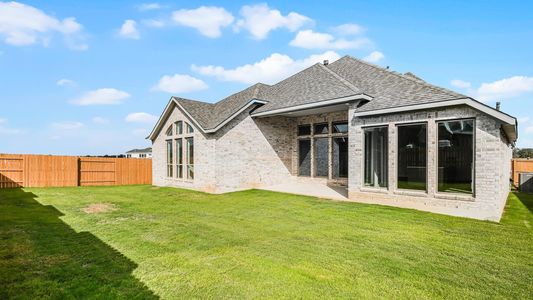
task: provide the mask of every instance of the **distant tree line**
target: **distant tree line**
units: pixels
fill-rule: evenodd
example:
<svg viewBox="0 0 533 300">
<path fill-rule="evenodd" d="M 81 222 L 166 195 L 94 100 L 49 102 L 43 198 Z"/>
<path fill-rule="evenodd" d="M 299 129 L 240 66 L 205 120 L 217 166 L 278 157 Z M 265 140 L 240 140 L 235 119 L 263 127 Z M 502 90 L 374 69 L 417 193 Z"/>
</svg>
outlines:
<svg viewBox="0 0 533 300">
<path fill-rule="evenodd" d="M 513 151 L 513 157 L 516 158 L 533 158 L 533 148 L 515 148 Z"/>
</svg>

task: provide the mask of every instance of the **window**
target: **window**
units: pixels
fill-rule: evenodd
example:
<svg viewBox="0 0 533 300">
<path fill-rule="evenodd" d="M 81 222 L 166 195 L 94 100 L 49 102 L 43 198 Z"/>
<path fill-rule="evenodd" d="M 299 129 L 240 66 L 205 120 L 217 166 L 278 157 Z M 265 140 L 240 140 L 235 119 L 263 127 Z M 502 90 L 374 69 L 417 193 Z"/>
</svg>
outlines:
<svg viewBox="0 0 533 300">
<path fill-rule="evenodd" d="M 422 190 L 426 190 L 426 176 L 427 154 L 427 124 L 417 124 L 415 125 L 406 125 L 398 126 L 398 172 L 397 176 L 398 184 L 398 188 L 405 189 Z"/>
<path fill-rule="evenodd" d="M 176 168 L 177 178 L 183 178 L 183 143 L 181 138 L 177 139 L 176 140 Z"/>
<path fill-rule="evenodd" d="M 176 133 L 176 134 L 181 135 L 183 132 L 183 122 L 181 121 L 177 121 L 176 123 L 175 121 Z"/>
<path fill-rule="evenodd" d="M 194 131 L 193 127 L 189 124 L 187 123 L 186 122 L 187 133 L 193 133 Z"/>
<path fill-rule="evenodd" d="M 328 134 L 328 123 L 322 123 L 318 124 L 315 124 L 314 127 L 314 133 L 315 135 L 322 134 Z"/>
<path fill-rule="evenodd" d="M 172 125 L 170 125 L 167 130 L 166 133 L 167 136 L 172 136 L 173 134 L 173 129 Z"/>
<path fill-rule="evenodd" d="M 438 122 L 438 171 L 437 175 L 438 179 L 438 192 L 473 193 L 474 153 L 474 120 L 456 120 L 448 121 Z"/>
<path fill-rule="evenodd" d="M 310 135 L 311 133 L 311 126 L 309 125 L 299 125 L 298 128 L 298 136 L 303 136 Z"/>
<path fill-rule="evenodd" d="M 194 141 L 192 137 L 190 138 L 186 138 L 186 158 L 187 178 L 190 179 L 194 179 Z"/>
<path fill-rule="evenodd" d="M 298 163 L 299 161 L 298 168 L 298 175 L 303 176 L 310 176 L 311 174 L 311 140 L 309 139 L 302 139 L 298 141 Z"/>
<path fill-rule="evenodd" d="M 334 133 L 347 133 L 348 131 L 348 123 L 346 122 L 333 122 L 332 126 L 333 132 Z"/>
<path fill-rule="evenodd" d="M 168 140 L 166 141 L 167 145 L 167 177 L 173 177 L 173 153 L 172 140 Z"/>
<path fill-rule="evenodd" d="M 328 144 L 329 138 L 326 137 L 322 138 L 315 138 L 314 142 L 314 146 L 315 152 L 314 151 L 315 172 L 315 176 L 327 177 L 329 172 L 328 171 L 328 161 L 329 163 L 328 154 Z"/>
<path fill-rule="evenodd" d="M 348 137 L 334 137 L 333 140 L 333 147 L 332 152 L 333 158 L 333 178 L 348 178 Z"/>
<path fill-rule="evenodd" d="M 377 128 L 368 128 L 364 130 L 364 183 L 366 186 L 379 187 L 388 187 L 388 145 L 387 147 L 388 139 L 388 127 L 379 127 Z"/>
</svg>

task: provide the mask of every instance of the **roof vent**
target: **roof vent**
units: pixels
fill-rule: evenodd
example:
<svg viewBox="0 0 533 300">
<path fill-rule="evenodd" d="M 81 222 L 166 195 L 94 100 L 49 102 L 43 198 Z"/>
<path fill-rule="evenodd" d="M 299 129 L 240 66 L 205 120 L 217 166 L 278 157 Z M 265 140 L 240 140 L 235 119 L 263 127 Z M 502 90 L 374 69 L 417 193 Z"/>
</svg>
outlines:
<svg viewBox="0 0 533 300">
<path fill-rule="evenodd" d="M 329 60 L 324 60 L 323 63 L 324 67 L 325 66 L 329 65 Z"/>
<path fill-rule="evenodd" d="M 499 102 L 496 102 L 496 110 L 498 110 L 499 111 L 501 106 L 501 102 L 497 101 Z"/>
</svg>

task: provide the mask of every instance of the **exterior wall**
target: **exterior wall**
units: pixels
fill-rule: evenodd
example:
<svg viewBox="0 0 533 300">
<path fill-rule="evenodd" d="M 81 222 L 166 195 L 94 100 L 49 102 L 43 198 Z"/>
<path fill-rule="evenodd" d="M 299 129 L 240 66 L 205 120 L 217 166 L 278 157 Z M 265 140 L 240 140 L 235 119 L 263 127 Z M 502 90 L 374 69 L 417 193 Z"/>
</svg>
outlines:
<svg viewBox="0 0 533 300">
<path fill-rule="evenodd" d="M 348 121 L 348 110 L 336 112 L 319 114 L 297 117 L 295 127 L 291 132 L 292 150 L 292 176 L 298 176 L 298 148 L 297 125 L 304 125 L 320 123 L 328 123 L 330 132 L 327 136 L 329 137 L 338 136 L 343 136 L 343 134 L 331 134 L 332 126 L 332 122 L 343 121 Z M 328 168 L 329 178 L 319 177 L 315 177 L 315 155 L 314 151 L 311 151 L 311 177 L 298 177 L 296 180 L 306 182 L 315 182 L 324 184 L 329 183 L 336 183 L 347 184 L 347 179 L 336 179 L 332 178 L 332 149 L 331 141 L 330 139 L 328 150 L 329 161 Z M 311 149 L 314 149 L 314 140 L 311 138 Z"/>
<path fill-rule="evenodd" d="M 350 123 L 349 149 L 351 154 L 349 158 L 349 198 L 355 201 L 381 204 L 411 208 L 459 216 L 498 221 L 501 216 L 509 190 L 509 182 L 510 162 L 512 151 L 502 136 L 500 129 L 500 122 L 482 113 L 465 106 L 414 112 L 410 112 L 358 118 L 353 117 Z M 474 195 L 442 193 L 437 192 L 437 125 L 435 121 L 461 118 L 475 118 L 475 156 Z M 427 191 L 416 191 L 400 190 L 396 188 L 397 182 L 397 141 L 396 124 L 426 122 L 428 134 L 427 179 Z M 389 187 L 379 189 L 363 186 L 363 127 L 376 125 L 387 125 L 389 134 L 388 155 L 389 174 L 388 181 Z M 349 115 L 353 115 L 355 108 L 351 107 Z"/>
<path fill-rule="evenodd" d="M 215 177 L 214 154 L 215 141 L 209 138 L 200 131 L 188 117 L 184 115 L 180 109 L 174 106 L 173 111 L 167 119 L 162 127 L 162 129 L 153 142 L 152 149 L 153 156 L 152 160 L 153 178 L 153 184 L 159 186 L 168 186 L 188 188 L 210 192 L 216 191 Z M 167 177 L 166 150 L 166 140 L 170 138 L 165 135 L 166 129 L 179 119 L 190 124 L 194 129 L 194 179 L 192 180 Z"/>
<path fill-rule="evenodd" d="M 204 134 L 183 114 L 179 108 L 174 107 L 172 112 L 162 127 L 161 131 L 154 141 L 152 146 L 153 160 L 153 184 L 159 186 L 170 186 L 188 188 L 214 193 L 218 193 L 265 186 L 281 183 L 290 178 L 291 166 L 292 141 L 290 133 L 295 131 L 294 123 L 288 118 L 279 117 L 252 119 L 249 115 L 249 111 L 245 111 L 217 132 L 212 134 Z M 193 180 L 170 178 L 166 176 L 166 139 L 165 132 L 168 126 L 179 120 L 185 121 L 194 126 L 194 147 L 195 175 Z"/>
<path fill-rule="evenodd" d="M 251 118 L 248 110 L 237 117 L 209 138 L 215 142 L 215 152 L 216 188 L 217 192 L 224 192 L 242 189 L 257 188 L 281 183 L 291 178 L 292 152 L 292 134 L 295 130 L 294 122 L 289 118 L 281 117 Z"/>
</svg>

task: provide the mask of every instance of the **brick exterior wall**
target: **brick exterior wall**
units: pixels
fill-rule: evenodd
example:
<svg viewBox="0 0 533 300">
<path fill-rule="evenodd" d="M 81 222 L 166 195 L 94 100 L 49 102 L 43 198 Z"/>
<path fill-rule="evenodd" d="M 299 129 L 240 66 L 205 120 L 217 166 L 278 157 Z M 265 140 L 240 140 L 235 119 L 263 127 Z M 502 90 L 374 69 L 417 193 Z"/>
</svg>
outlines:
<svg viewBox="0 0 533 300">
<path fill-rule="evenodd" d="M 465 106 L 413 112 L 401 113 L 368 117 L 352 118 L 350 132 L 350 142 L 349 171 L 349 199 L 356 201 L 412 208 L 458 216 L 498 221 L 501 216 L 509 190 L 509 174 L 512 149 L 506 142 L 500 130 L 501 123 L 489 116 Z M 437 192 L 437 126 L 436 121 L 463 118 L 475 118 L 475 171 L 474 178 L 475 186 L 473 195 L 466 195 Z M 427 191 L 409 191 L 397 189 L 397 129 L 396 125 L 400 124 L 421 122 L 427 123 L 427 143 L 428 147 L 427 164 Z M 388 146 L 388 188 L 377 189 L 363 186 L 363 146 L 364 138 L 363 127 L 382 125 L 388 126 L 389 141 Z M 353 115 L 354 107 L 352 107 L 349 115 Z"/>
<path fill-rule="evenodd" d="M 212 134 L 203 134 L 199 128 L 195 128 L 195 180 L 183 180 L 166 177 L 166 128 L 179 119 L 194 125 L 176 106 L 153 143 L 153 185 L 182 187 L 217 193 L 268 186 L 287 182 L 292 180 L 325 184 L 333 182 L 333 178 L 297 177 L 298 163 L 297 125 L 324 122 L 340 121 L 349 120 L 349 177 L 347 181 L 350 200 L 411 208 L 459 216 L 498 221 L 501 216 L 509 190 L 509 177 L 512 151 L 500 130 L 501 123 L 491 117 L 465 106 L 360 118 L 352 117 L 356 107 L 351 106 L 348 111 L 291 118 L 281 117 L 251 118 L 249 114 L 251 108 L 238 116 L 217 132 Z M 465 195 L 441 193 L 437 191 L 437 119 L 475 118 L 475 191 L 473 195 Z M 427 192 L 399 190 L 396 187 L 397 162 L 396 153 L 396 124 L 426 121 L 428 134 L 427 181 Z M 388 188 L 378 189 L 363 187 L 363 127 L 386 124 L 389 133 L 388 160 L 389 167 Z"/>
<path fill-rule="evenodd" d="M 262 118 L 254 120 L 249 115 L 249 110 L 244 112 L 213 134 L 205 134 L 188 119 L 178 107 L 174 106 L 173 111 L 163 125 L 161 131 L 153 142 L 153 184 L 159 186 L 170 186 L 188 188 L 214 193 L 219 193 L 279 184 L 291 177 L 292 149 L 292 134 L 295 130 L 294 123 L 287 118 L 281 117 Z M 194 180 L 172 178 L 166 177 L 166 139 L 165 132 L 168 127 L 178 120 L 184 120 L 195 128 L 194 138 L 195 176 Z"/>
</svg>

